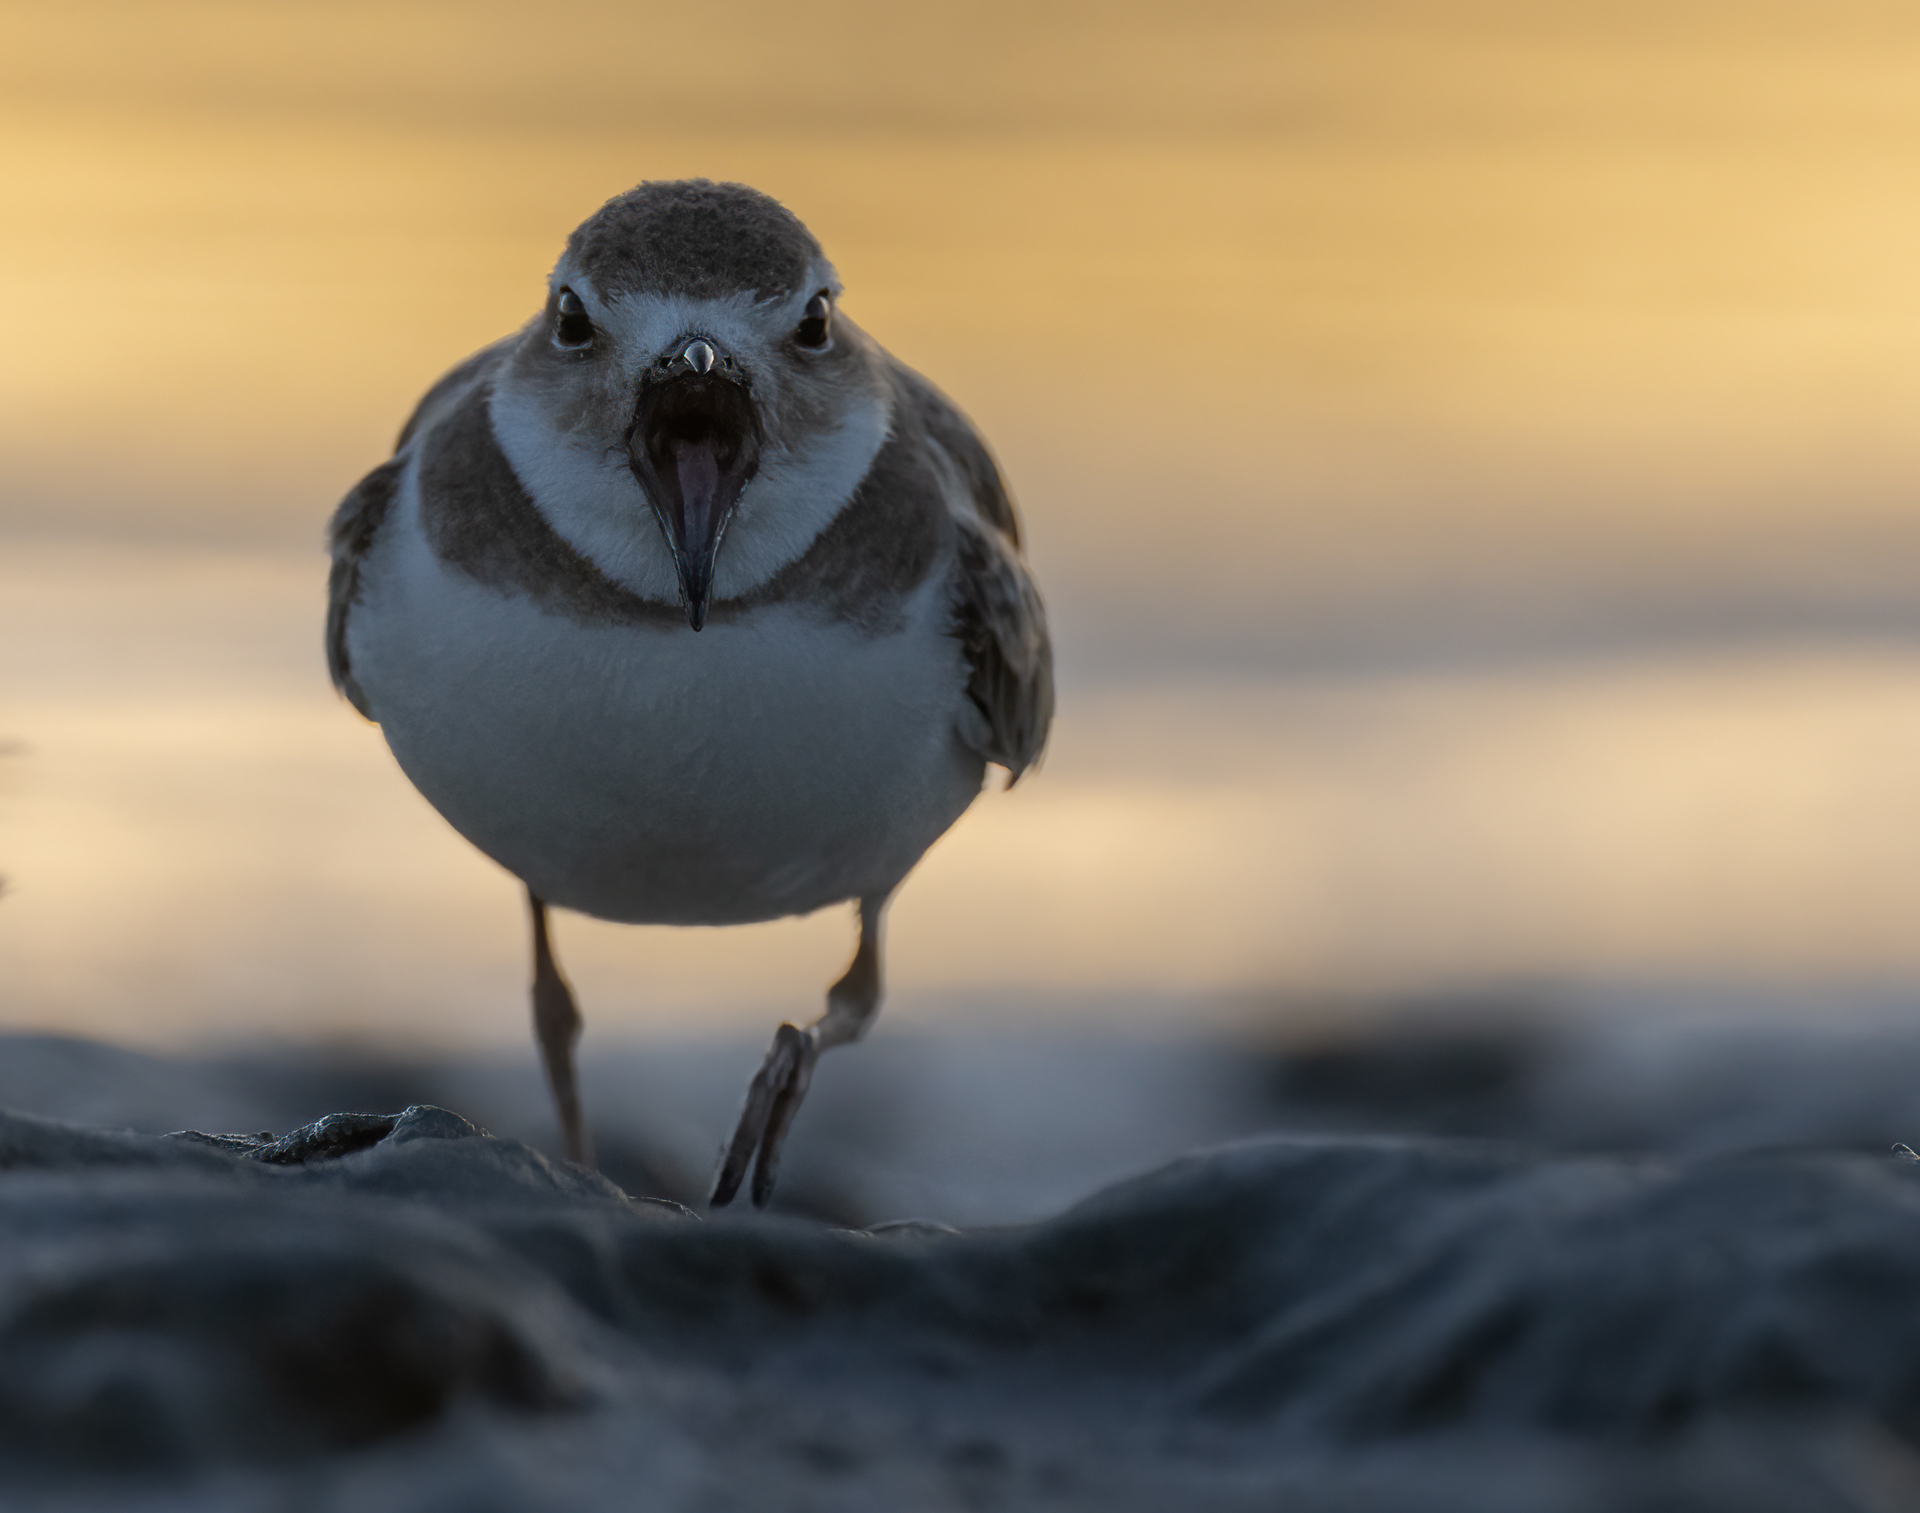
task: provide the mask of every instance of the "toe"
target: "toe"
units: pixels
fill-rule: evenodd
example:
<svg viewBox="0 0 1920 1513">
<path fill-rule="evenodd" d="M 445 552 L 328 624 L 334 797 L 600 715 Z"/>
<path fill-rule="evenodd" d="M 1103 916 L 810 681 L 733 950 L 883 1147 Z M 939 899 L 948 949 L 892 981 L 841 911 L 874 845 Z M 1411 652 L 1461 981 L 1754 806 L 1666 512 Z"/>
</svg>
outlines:
<svg viewBox="0 0 1920 1513">
<path fill-rule="evenodd" d="M 766 1142 L 782 1103 L 791 1101 L 789 1092 L 796 1067 L 810 1064 L 811 1041 L 806 1034 L 790 1024 L 781 1025 L 767 1056 L 750 1085 L 745 1105 L 709 1200 L 711 1208 L 725 1207 L 733 1200 L 758 1153 L 764 1167 Z M 763 1185 L 757 1174 L 754 1186 L 756 1206 L 764 1206 Z M 768 1193 L 772 1187 L 770 1175 L 763 1184 Z"/>
<path fill-rule="evenodd" d="M 783 1025 L 782 1034 L 787 1044 L 777 1047 L 787 1053 L 785 1072 L 772 1103 L 755 1165 L 751 1194 L 754 1207 L 764 1208 L 771 1196 L 785 1139 L 809 1087 L 817 1053 L 816 1043 L 812 1034 Z"/>
</svg>

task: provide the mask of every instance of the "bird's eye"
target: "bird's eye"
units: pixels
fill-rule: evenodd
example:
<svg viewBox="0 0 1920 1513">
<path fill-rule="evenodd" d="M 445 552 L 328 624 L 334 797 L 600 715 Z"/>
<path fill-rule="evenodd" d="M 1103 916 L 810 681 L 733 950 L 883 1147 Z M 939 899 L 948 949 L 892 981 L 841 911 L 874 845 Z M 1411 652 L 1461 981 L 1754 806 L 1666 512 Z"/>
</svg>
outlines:
<svg viewBox="0 0 1920 1513">
<path fill-rule="evenodd" d="M 563 288 L 559 292 L 555 305 L 553 340 L 555 345 L 565 350 L 577 350 L 588 346 L 593 339 L 594 329 L 579 296 L 569 288 Z"/>
<path fill-rule="evenodd" d="M 805 308 L 802 319 L 795 331 L 794 339 L 801 347 L 816 350 L 824 349 L 829 343 L 831 334 L 830 329 L 831 305 L 826 291 L 821 291 L 811 298 Z"/>
</svg>

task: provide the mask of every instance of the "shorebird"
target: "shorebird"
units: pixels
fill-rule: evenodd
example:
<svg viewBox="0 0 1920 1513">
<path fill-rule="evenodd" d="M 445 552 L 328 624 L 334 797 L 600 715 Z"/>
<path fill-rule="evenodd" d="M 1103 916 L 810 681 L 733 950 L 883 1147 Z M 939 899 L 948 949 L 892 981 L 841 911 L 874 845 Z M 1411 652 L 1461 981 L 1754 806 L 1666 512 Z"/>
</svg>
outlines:
<svg viewBox="0 0 1920 1513">
<path fill-rule="evenodd" d="M 953 404 L 840 313 L 841 283 L 810 231 L 780 203 L 741 184 L 650 181 L 610 201 L 574 231 L 550 277 L 544 309 L 518 331 L 455 366 L 425 394 L 386 460 L 349 492 L 334 516 L 326 650 L 335 686 L 381 730 L 401 769 L 456 830 L 524 883 L 532 920 L 532 1019 L 569 1159 L 593 1164 L 573 1063 L 582 1020 L 547 931 L 550 905 L 622 922 L 715 925 L 763 921 L 853 901 L 859 944 L 816 1021 L 780 1026 L 721 1159 L 710 1202 L 729 1204 L 751 1170 L 751 1200 L 763 1206 L 819 1053 L 862 1037 L 882 1001 L 882 917 L 893 891 L 980 791 L 989 763 L 1016 779 L 1040 757 L 1053 711 L 1051 653 L 1043 609 L 1023 557 L 1016 514 L 988 448 Z"/>
</svg>

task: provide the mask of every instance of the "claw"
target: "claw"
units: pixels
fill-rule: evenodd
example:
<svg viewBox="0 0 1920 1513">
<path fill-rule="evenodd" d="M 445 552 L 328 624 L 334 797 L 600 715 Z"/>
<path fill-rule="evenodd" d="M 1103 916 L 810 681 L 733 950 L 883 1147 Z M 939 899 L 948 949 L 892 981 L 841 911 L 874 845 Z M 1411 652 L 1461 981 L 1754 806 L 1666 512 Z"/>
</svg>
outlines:
<svg viewBox="0 0 1920 1513">
<path fill-rule="evenodd" d="M 817 1052 L 815 1036 L 790 1024 L 781 1025 L 765 1060 L 750 1084 L 746 1104 L 714 1186 L 709 1207 L 720 1208 L 732 1202 L 752 1165 L 754 1174 L 750 1197 L 755 1207 L 764 1207 L 771 1196 L 782 1144 L 808 1088 Z"/>
</svg>

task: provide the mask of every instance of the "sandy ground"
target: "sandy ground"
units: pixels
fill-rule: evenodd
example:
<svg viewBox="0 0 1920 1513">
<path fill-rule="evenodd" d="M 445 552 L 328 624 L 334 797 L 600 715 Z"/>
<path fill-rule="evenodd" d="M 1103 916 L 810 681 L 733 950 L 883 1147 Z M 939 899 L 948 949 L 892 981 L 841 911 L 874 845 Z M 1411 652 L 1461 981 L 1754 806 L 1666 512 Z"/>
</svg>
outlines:
<svg viewBox="0 0 1920 1513">
<path fill-rule="evenodd" d="M 615 1181 L 557 1163 L 514 1135 L 546 1136 L 531 1072 L 501 1059 L 409 1064 L 291 1048 L 169 1061 L 81 1041 L 18 1037 L 0 1046 L 0 1103 L 24 1110 L 0 1121 L 0 1473 L 9 1506 L 118 1509 L 969 1509 L 1778 1509 L 1919 1507 L 1920 1169 L 1887 1146 L 1920 1130 L 1920 1036 L 1890 1016 L 1811 1024 L 1698 1015 L 1560 1021 L 1422 1019 L 1281 1049 L 1110 1036 L 901 1038 L 847 1057 L 798 1125 L 782 1212 L 695 1217 L 657 1198 L 697 1195 L 753 1048 L 689 1043 L 602 1057 L 590 1086 Z M 293 1131 L 300 1118 L 346 1109 L 387 1115 Z M 152 1132 L 184 1126 L 243 1133 L 223 1143 Z"/>
</svg>

